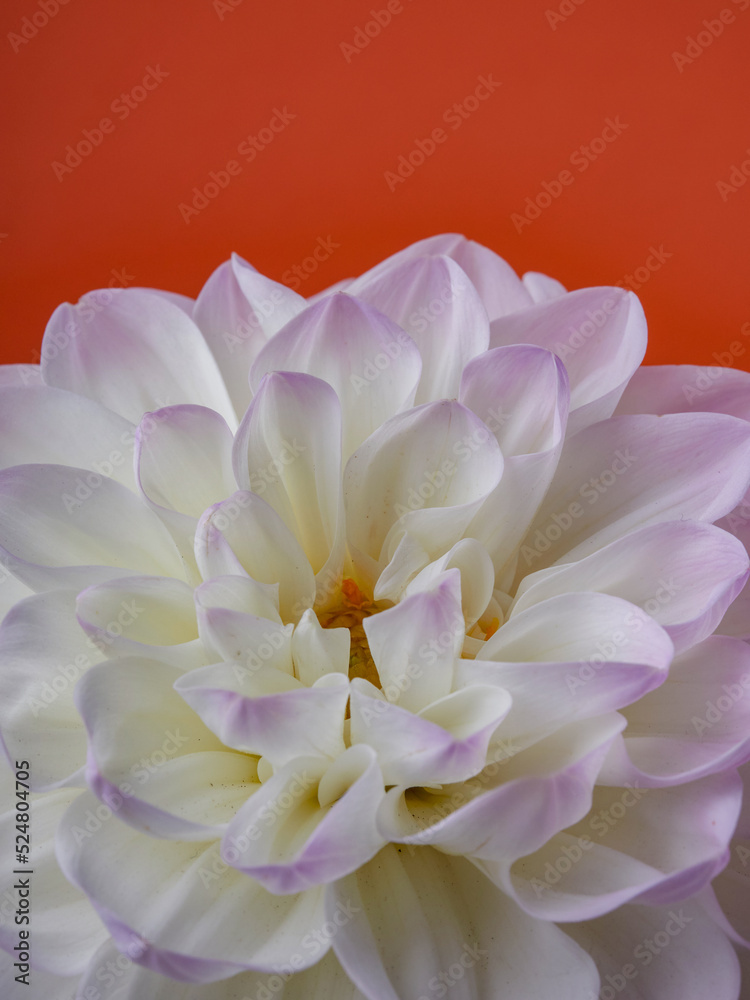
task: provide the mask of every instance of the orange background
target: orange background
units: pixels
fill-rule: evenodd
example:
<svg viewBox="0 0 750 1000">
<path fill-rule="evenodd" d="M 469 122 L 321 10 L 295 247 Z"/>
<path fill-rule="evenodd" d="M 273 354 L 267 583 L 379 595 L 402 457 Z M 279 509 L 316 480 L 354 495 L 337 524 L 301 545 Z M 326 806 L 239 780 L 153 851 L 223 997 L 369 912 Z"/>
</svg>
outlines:
<svg viewBox="0 0 750 1000">
<path fill-rule="evenodd" d="M 346 48 L 388 0 L 273 0 L 71 0 L 57 7 L 57 0 L 4 0 L 0 17 L 5 151 L 0 169 L 3 361 L 35 361 L 45 323 L 56 304 L 112 282 L 168 288 L 195 296 L 210 272 L 234 250 L 278 280 L 328 238 L 339 246 L 297 285 L 304 295 L 365 268 L 414 239 L 442 231 L 460 231 L 494 248 L 517 269 L 546 271 L 572 287 L 615 283 L 645 265 L 652 247 L 664 249 L 664 260 L 639 290 L 651 327 L 648 361 L 714 363 L 711 353 L 726 351 L 750 319 L 748 288 L 750 183 L 721 195 L 716 182 L 728 180 L 732 167 L 750 159 L 750 0 L 391 0 L 391 20 L 360 51 Z M 510 219 L 566 168 L 575 180 L 520 234 Z M 410 177 L 390 191 L 385 175 L 437 127 L 448 136 Z M 114 127 L 81 163 L 58 179 L 52 165 L 106 116 Z M 186 222 L 178 209 L 234 158 L 242 169 L 199 213 Z M 607 117 L 628 125 L 582 173 L 571 160 L 577 149 L 601 135 Z M 269 125 L 276 108 L 295 116 L 250 163 L 237 152 L 241 143 Z M 442 115 L 473 92 L 481 75 L 502 84 L 454 129 Z M 128 113 L 111 107 L 140 84 L 149 66 L 169 74 Z M 705 29 L 704 18 L 724 30 L 680 70 L 673 56 Z M 750 369 L 750 339 L 745 339 L 738 365 Z M 734 23 L 720 24 L 722 8 L 734 12 Z"/>
</svg>

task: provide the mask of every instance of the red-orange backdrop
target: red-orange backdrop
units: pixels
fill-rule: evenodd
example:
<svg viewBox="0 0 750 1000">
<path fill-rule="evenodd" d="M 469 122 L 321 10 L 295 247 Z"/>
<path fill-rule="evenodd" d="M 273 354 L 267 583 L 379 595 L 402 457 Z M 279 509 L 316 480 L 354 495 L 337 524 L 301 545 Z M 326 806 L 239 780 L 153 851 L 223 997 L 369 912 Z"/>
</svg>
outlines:
<svg viewBox="0 0 750 1000">
<path fill-rule="evenodd" d="M 4 156 L 1 163 L 2 361 L 34 361 L 47 318 L 57 303 L 110 283 L 163 287 L 195 295 L 210 271 L 235 249 L 260 269 L 308 294 L 366 267 L 409 242 L 438 231 L 459 230 L 500 251 L 517 270 L 546 270 L 572 287 L 623 282 L 639 290 L 651 327 L 650 363 L 732 361 L 750 369 L 750 309 L 747 236 L 750 224 L 750 120 L 746 109 L 750 82 L 750 0 L 330 0 L 321 3 L 250 0 L 4 0 L 1 21 Z"/>
</svg>

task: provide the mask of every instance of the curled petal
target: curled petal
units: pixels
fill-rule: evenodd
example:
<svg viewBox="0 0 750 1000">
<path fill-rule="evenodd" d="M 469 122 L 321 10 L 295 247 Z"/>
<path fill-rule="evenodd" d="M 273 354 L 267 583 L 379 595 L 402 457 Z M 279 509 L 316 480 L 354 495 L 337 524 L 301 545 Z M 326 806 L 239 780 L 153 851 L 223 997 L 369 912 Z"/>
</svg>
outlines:
<svg viewBox="0 0 750 1000">
<path fill-rule="evenodd" d="M 354 680 L 351 698 L 351 737 L 354 743 L 368 744 L 376 751 L 385 784 L 411 786 L 440 784 L 465 780 L 483 769 L 491 737 L 510 709 L 511 699 L 508 693 L 498 688 L 477 685 L 449 695 L 433 703 L 416 715 L 389 702 L 364 681 Z"/>
<path fill-rule="evenodd" d="M 615 287 L 579 289 L 543 302 L 528 309 L 497 319 L 492 323 L 490 344 L 492 348 L 513 344 L 534 344 L 554 351 L 564 363 L 570 377 L 571 409 L 567 430 L 569 436 L 586 426 L 611 416 L 630 378 L 643 360 L 647 339 L 646 321 L 640 302 L 634 294 Z"/>
<path fill-rule="evenodd" d="M 69 808 L 60 825 L 57 844 L 58 859 L 67 878 L 86 892 L 110 931 L 116 946 L 146 968 L 184 982 L 205 983 L 226 978 L 245 970 L 275 971 L 286 967 L 290 955 L 301 954 L 300 969 L 313 964 L 322 953 L 303 949 L 304 936 L 324 923 L 324 890 L 315 888 L 295 895 L 273 896 L 256 881 L 228 865 L 221 859 L 218 841 L 182 842 L 149 836 L 101 812 L 97 818 L 97 799 L 85 791 Z M 86 821 L 97 828 L 92 836 L 76 842 L 76 830 L 85 830 Z M 114 866 L 130 875 L 126 881 L 111 878 Z M 252 935 L 242 932 L 252 924 Z"/>
<path fill-rule="evenodd" d="M 460 575 L 457 568 L 447 571 L 433 590 L 416 593 L 392 608 L 364 620 L 364 628 L 383 689 L 401 707 L 415 712 L 448 694 L 452 689 L 455 664 L 463 646 L 464 624 L 460 600 Z"/>
<path fill-rule="evenodd" d="M 309 689 L 287 673 L 263 666 L 256 670 L 237 669 L 237 665 L 218 664 L 187 673 L 176 681 L 175 689 L 225 744 L 247 753 L 262 755 L 274 766 L 281 766 L 298 757 L 315 755 L 333 758 L 344 750 L 343 725 L 349 692 L 348 679 L 339 673 L 324 675 Z"/>
<path fill-rule="evenodd" d="M 199 521 L 195 540 L 197 564 L 205 580 L 218 576 L 245 574 L 260 584 L 278 585 L 280 615 L 283 621 L 297 621 L 305 610 L 313 604 L 315 593 L 315 581 L 312 569 L 300 544 L 272 507 L 254 493 L 239 491 L 227 500 L 208 509 Z"/>
<path fill-rule="evenodd" d="M 277 771 L 247 803 L 229 826 L 222 842 L 224 860 L 250 875 L 275 894 L 293 893 L 343 877 L 367 862 L 386 843 L 377 831 L 375 817 L 384 793 L 382 778 L 375 754 L 370 748 L 361 745 L 350 747 L 333 762 L 299 758 Z"/>
</svg>

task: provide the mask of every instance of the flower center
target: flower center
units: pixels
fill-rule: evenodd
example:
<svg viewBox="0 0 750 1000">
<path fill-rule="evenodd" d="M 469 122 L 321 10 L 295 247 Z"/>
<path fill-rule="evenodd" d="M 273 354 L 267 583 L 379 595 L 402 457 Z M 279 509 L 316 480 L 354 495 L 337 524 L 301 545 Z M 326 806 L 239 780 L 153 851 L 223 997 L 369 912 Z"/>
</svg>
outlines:
<svg viewBox="0 0 750 1000">
<path fill-rule="evenodd" d="M 364 595 L 354 580 L 347 578 L 342 581 L 341 590 L 341 601 L 338 607 L 324 613 L 320 618 L 320 624 L 325 628 L 347 628 L 350 633 L 349 679 L 360 677 L 369 681 L 377 687 L 381 686 L 377 668 L 372 657 L 363 624 L 364 619 L 385 609 Z"/>
</svg>

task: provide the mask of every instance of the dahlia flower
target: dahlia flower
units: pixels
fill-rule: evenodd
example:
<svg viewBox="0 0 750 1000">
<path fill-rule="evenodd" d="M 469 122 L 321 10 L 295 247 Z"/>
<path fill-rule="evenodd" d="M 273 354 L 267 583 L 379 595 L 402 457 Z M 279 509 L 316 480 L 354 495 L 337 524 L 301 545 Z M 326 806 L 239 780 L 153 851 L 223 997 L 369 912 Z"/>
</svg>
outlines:
<svg viewBox="0 0 750 1000">
<path fill-rule="evenodd" d="M 750 781 L 750 590 L 750 376 L 732 369 L 641 366 L 647 326 L 637 297 L 615 286 L 568 291 L 544 274 L 517 275 L 497 254 L 458 235 L 417 242 L 359 277 L 306 300 L 234 256 L 213 273 L 196 300 L 147 288 L 94 292 L 56 309 L 45 332 L 40 365 L 2 369 L 0 471 L 3 622 L 0 628 L 0 720 L 6 755 L 0 899 L 3 995 L 59 1000 L 378 1000 L 738 1000 L 750 942 L 750 808 L 742 786 Z"/>
</svg>

